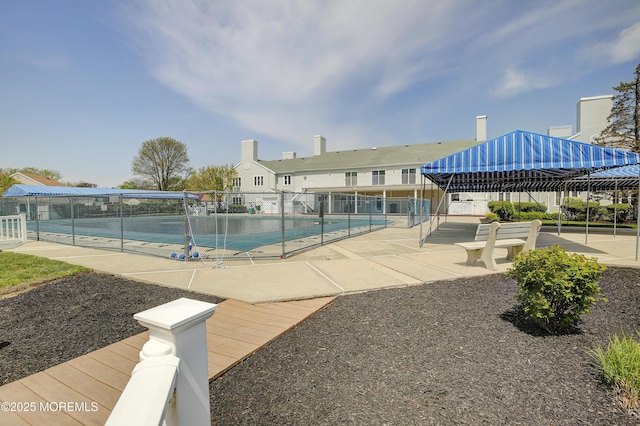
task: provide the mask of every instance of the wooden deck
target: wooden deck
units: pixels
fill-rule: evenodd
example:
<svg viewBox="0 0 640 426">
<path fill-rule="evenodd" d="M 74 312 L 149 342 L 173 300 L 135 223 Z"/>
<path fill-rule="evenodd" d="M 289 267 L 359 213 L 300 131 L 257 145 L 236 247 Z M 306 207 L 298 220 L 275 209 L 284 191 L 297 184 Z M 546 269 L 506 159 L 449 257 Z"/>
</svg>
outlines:
<svg viewBox="0 0 640 426">
<path fill-rule="evenodd" d="M 129 379 L 131 371 L 139 360 L 139 353 L 149 334 L 145 332 L 54 367 L 0 387 L 0 400 L 3 404 L 0 413 L 0 425 L 101 425 L 105 423 Z M 209 370 L 209 379 L 212 380 L 274 339 L 332 301 L 331 297 L 310 300 L 252 305 L 232 300 L 221 302 L 212 317 L 207 320 L 207 339 Z M 7 411 L 7 407 L 17 411 Z"/>
</svg>

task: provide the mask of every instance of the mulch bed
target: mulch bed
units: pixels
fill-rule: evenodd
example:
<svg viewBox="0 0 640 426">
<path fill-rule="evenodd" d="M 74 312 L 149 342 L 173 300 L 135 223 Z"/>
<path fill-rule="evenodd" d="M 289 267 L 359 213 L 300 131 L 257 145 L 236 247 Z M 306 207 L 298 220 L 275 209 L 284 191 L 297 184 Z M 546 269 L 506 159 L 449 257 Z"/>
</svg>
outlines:
<svg viewBox="0 0 640 426">
<path fill-rule="evenodd" d="M 639 425 L 640 417 L 621 408 L 612 390 L 602 383 L 588 353 L 596 344 L 605 345 L 611 332 L 635 333 L 640 327 L 640 269 L 609 268 L 601 281 L 601 289 L 610 302 L 598 304 L 573 333 L 556 336 L 545 335 L 525 319 L 514 298 L 517 285 L 502 274 L 437 282 L 426 285 L 343 296 L 244 361 L 210 384 L 212 424 L 497 424 L 550 425 L 601 424 Z M 218 303 L 221 299 L 192 292 L 137 282 L 105 274 L 89 273 L 52 282 L 0 302 L 0 384 L 8 383 L 143 331 L 131 315 L 182 296 Z"/>
<path fill-rule="evenodd" d="M 640 417 L 621 408 L 612 390 L 602 383 L 588 353 L 596 344 L 607 345 L 609 334 L 619 332 L 636 333 L 640 328 L 640 269 L 609 268 L 599 284 L 610 302 L 598 304 L 573 333 L 556 336 L 546 335 L 526 320 L 514 297 L 517 287 L 514 281 L 499 275 L 444 281 L 414 287 L 371 292 L 337 298 L 330 307 L 317 313 L 210 384 L 213 424 L 327 424 L 404 424 L 614 425 L 639 425 Z"/>
<path fill-rule="evenodd" d="M 186 297 L 218 304 L 222 299 L 189 291 L 138 282 L 107 274 L 91 272 L 61 279 L 44 284 L 10 298 L 0 299 L 0 386 L 54 366 L 147 330 L 132 318 L 134 314 L 181 297 Z"/>
</svg>

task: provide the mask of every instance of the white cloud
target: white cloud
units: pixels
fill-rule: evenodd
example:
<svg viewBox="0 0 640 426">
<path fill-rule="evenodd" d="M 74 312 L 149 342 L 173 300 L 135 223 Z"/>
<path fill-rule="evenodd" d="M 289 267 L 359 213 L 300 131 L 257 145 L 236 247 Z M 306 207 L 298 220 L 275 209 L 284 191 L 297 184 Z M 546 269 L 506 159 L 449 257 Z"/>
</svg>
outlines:
<svg viewBox="0 0 640 426">
<path fill-rule="evenodd" d="M 558 85 L 574 74 L 575 65 L 568 59 L 590 31 L 609 31 L 623 13 L 594 0 L 515 2 L 506 0 L 478 3 L 471 0 L 426 1 L 323 0 L 250 0 L 229 2 L 210 0 L 139 0 L 133 5 L 123 2 L 123 13 L 129 25 L 128 31 L 151 72 L 161 83 L 207 109 L 230 118 L 249 130 L 293 143 L 306 143 L 310 135 L 335 131 L 363 141 L 381 133 L 394 133 L 385 128 L 388 103 L 405 108 L 397 99 L 407 96 L 417 105 L 452 103 L 450 99 L 487 96 L 487 87 L 495 88 L 488 93 L 499 98 L 510 98 L 526 92 Z M 633 26 L 624 31 L 616 43 L 609 46 L 616 58 L 638 54 L 640 28 Z M 417 109 L 404 112 L 393 110 L 394 116 L 412 123 L 420 113 Z M 605 9 L 608 19 L 597 22 Z M 361 111 L 371 113 L 365 120 Z"/>
<path fill-rule="evenodd" d="M 545 76 L 511 68 L 507 68 L 501 80 L 496 88 L 492 92 L 493 96 L 501 98 L 508 98 L 516 96 L 519 94 L 528 92 L 534 90 L 556 86 L 557 80 L 552 77 Z"/>
<path fill-rule="evenodd" d="M 303 124 L 326 121 L 324 117 L 335 105 L 335 100 L 348 92 L 357 97 L 356 102 L 377 102 L 403 91 L 416 82 L 442 71 L 442 62 L 434 58 L 458 38 L 448 30 L 448 22 L 467 1 L 447 2 L 418 2 L 407 0 L 388 2 L 374 2 L 366 0 L 312 2 L 308 1 L 273 1 L 219 2 L 188 0 L 142 1 L 125 11 L 138 47 L 154 76 L 164 84 L 210 110 L 233 118 L 249 128 L 281 138 L 284 132 L 274 124 L 284 120 L 274 118 L 278 113 L 298 116 Z"/>
<path fill-rule="evenodd" d="M 607 57 L 613 64 L 622 63 L 634 60 L 640 57 L 640 21 L 626 28 L 619 33 L 617 39 L 607 43 L 600 43 L 595 46 L 593 50 L 597 55 Z"/>
</svg>

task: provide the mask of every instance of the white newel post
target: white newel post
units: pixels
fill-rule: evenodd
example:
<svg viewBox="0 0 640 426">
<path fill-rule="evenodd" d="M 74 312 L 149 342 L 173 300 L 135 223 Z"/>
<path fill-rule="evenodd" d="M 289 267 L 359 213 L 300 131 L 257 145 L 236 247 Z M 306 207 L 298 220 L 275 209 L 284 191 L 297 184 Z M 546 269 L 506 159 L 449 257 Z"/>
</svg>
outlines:
<svg viewBox="0 0 640 426">
<path fill-rule="evenodd" d="M 27 229 L 26 218 L 26 214 L 20 214 L 20 221 L 19 219 L 20 225 L 20 237 L 22 242 L 25 243 L 27 242 Z"/>
<path fill-rule="evenodd" d="M 165 415 L 166 424 L 195 425 L 211 425 L 210 412 L 206 330 L 205 321 L 213 315 L 218 305 L 184 298 L 182 298 L 133 315 L 135 319 L 143 326 L 149 328 L 150 340 L 144 345 L 140 354 L 141 361 L 149 357 L 158 356 L 157 352 L 167 345 L 171 346 L 171 355 L 180 359 L 179 371 L 176 383 L 176 405 L 170 404 Z"/>
</svg>

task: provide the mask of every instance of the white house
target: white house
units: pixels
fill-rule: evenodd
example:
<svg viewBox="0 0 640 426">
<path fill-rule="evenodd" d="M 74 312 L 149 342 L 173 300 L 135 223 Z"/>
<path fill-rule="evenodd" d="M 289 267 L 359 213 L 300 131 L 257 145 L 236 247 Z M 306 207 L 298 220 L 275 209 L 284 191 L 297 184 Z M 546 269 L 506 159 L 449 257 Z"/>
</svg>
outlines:
<svg viewBox="0 0 640 426">
<path fill-rule="evenodd" d="M 47 220 L 52 219 L 55 215 L 48 204 L 37 204 L 37 212 L 36 210 L 36 205 L 31 205 L 29 199 L 22 200 L 16 205 L 17 213 L 24 213 L 30 221 L 36 218 L 36 217 L 42 220 Z M 10 176 L 19 184 L 39 186 L 65 186 L 65 184 L 53 179 L 44 176 L 21 172 L 16 172 Z"/>
<path fill-rule="evenodd" d="M 236 190 L 243 192 L 265 192 L 283 191 L 299 193 L 325 193 L 334 194 L 371 195 L 382 199 L 393 198 L 421 197 L 422 193 L 420 174 L 420 166 L 426 163 L 468 148 L 486 140 L 486 116 L 476 117 L 476 139 L 406 145 L 327 151 L 327 140 L 320 135 L 314 137 L 314 155 L 309 157 L 297 157 L 296 152 L 285 152 L 280 160 L 261 160 L 258 155 L 258 140 L 246 140 L 241 142 L 241 161 L 234 166 L 239 176 L 236 183 Z M 431 188 L 427 185 L 425 199 L 437 194 L 430 192 Z M 337 202 L 328 206 L 338 206 Z M 234 200 L 240 203 L 244 200 Z"/>
<path fill-rule="evenodd" d="M 420 197 L 422 192 L 420 176 L 420 166 L 486 141 L 487 116 L 477 116 L 475 139 L 380 147 L 353 150 L 327 151 L 327 140 L 320 135 L 314 137 L 314 156 L 298 158 L 295 152 L 284 152 L 280 160 L 263 160 L 258 157 L 258 140 L 246 140 L 241 142 L 241 161 L 234 166 L 239 176 L 235 188 L 241 192 L 263 192 L 266 196 L 261 200 L 267 212 L 278 207 L 275 191 L 284 191 L 302 193 L 337 193 L 359 195 L 370 195 L 382 198 L 392 198 Z M 608 124 L 608 117 L 611 112 L 613 95 L 581 98 L 577 103 L 577 130 L 574 134 L 571 125 L 549 127 L 547 134 L 551 136 L 587 142 L 592 142 Z M 450 214 L 483 215 L 488 212 L 487 202 L 496 200 L 533 201 L 546 205 L 550 212 L 558 211 L 561 198 L 559 193 L 460 193 L 447 195 L 446 208 Z M 437 201 L 442 191 L 431 192 L 430 182 L 427 183 L 423 197 Z M 239 197 L 233 203 L 243 204 L 246 200 Z M 567 195 L 578 196 L 585 195 L 575 192 Z"/>
</svg>

